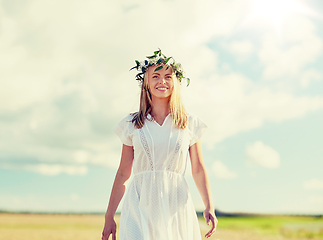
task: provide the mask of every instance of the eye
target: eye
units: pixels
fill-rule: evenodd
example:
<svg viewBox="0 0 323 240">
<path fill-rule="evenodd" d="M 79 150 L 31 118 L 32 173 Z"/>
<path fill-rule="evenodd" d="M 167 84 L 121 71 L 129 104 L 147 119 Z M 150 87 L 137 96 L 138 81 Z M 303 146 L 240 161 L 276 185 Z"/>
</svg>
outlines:
<svg viewBox="0 0 323 240">
<path fill-rule="evenodd" d="M 151 78 L 157 79 L 158 77 L 159 76 L 155 75 Z"/>
<path fill-rule="evenodd" d="M 172 79 L 172 77 L 170 76 L 166 76 L 166 79 Z"/>
</svg>

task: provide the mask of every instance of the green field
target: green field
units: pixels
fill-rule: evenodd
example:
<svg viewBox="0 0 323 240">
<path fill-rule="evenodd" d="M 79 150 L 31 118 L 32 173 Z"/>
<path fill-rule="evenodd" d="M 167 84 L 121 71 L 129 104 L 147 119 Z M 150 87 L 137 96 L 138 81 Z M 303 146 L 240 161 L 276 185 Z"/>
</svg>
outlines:
<svg viewBox="0 0 323 240">
<path fill-rule="evenodd" d="M 236 232 L 254 234 L 254 235 L 272 237 L 276 239 L 323 239 L 323 217 L 301 217 L 279 216 L 273 216 L 271 217 L 225 217 L 219 218 L 219 223 L 218 228 L 224 230 L 228 230 Z"/>
<path fill-rule="evenodd" d="M 101 239 L 101 235 L 104 219 L 104 215 L 44 214 L 14 214 L 2 213 L 0 216 L 0 240 L 19 240 L 17 239 L 38 240 L 42 239 L 51 240 L 73 240 L 71 239 L 84 240 Z M 293 240 L 313 239 L 311 240 L 323 239 L 323 218 L 307 217 L 295 217 L 274 216 L 270 217 L 220 217 L 217 232 L 209 239 L 220 240 L 282 240 L 286 239 Z M 204 219 L 199 218 L 202 236 L 208 231 L 209 227 L 205 223 Z M 116 221 L 118 222 L 120 216 L 116 215 Z"/>
</svg>

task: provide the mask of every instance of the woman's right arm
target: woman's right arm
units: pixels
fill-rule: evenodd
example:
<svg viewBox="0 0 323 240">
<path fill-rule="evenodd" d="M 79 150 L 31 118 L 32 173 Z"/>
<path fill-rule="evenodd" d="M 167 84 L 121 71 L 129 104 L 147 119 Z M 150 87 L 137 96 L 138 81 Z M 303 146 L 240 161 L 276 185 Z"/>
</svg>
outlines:
<svg viewBox="0 0 323 240">
<path fill-rule="evenodd" d="M 112 239 L 115 240 L 116 238 L 116 224 L 114 220 L 114 215 L 121 200 L 124 194 L 126 188 L 125 183 L 130 178 L 132 166 L 134 155 L 134 151 L 132 146 L 123 145 L 120 164 L 116 175 L 112 189 L 108 206 L 105 216 L 105 221 L 104 228 L 102 234 L 102 240 L 107 240 L 112 233 Z"/>
</svg>

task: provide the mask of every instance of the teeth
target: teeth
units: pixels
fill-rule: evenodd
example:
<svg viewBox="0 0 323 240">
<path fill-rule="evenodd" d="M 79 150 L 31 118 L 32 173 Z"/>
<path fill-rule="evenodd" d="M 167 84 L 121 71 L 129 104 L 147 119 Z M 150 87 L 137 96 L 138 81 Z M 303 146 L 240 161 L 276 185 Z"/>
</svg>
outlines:
<svg viewBox="0 0 323 240">
<path fill-rule="evenodd" d="M 156 88 L 162 90 L 166 90 L 168 88 Z"/>
</svg>

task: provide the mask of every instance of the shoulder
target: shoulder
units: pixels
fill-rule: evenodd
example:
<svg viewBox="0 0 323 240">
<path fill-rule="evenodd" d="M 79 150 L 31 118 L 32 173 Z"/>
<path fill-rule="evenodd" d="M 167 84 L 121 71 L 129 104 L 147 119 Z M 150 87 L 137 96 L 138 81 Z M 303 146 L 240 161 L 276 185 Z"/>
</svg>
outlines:
<svg viewBox="0 0 323 240">
<path fill-rule="evenodd" d="M 191 138 L 190 141 L 190 146 L 192 146 L 194 144 L 201 138 L 205 131 L 207 127 L 207 126 L 198 116 L 190 114 L 188 114 L 188 123 L 187 127 Z"/>
<path fill-rule="evenodd" d="M 124 119 L 127 121 L 132 122 L 135 116 L 139 115 L 138 114 L 136 111 L 135 113 L 131 113 L 127 115 Z"/>
<path fill-rule="evenodd" d="M 188 123 L 188 127 L 189 129 L 193 129 L 198 126 L 205 125 L 206 127 L 206 125 L 203 120 L 196 115 L 188 113 L 187 112 Z"/>
<path fill-rule="evenodd" d="M 117 125 L 117 126 L 122 127 L 126 127 L 130 128 L 134 126 L 133 122 L 133 118 L 134 118 L 133 114 L 128 114 L 128 115 L 121 119 Z"/>
<path fill-rule="evenodd" d="M 196 115 L 189 113 L 187 113 L 188 122 L 189 121 L 195 121 L 193 120 L 197 118 L 197 116 Z"/>
<path fill-rule="evenodd" d="M 120 123 L 123 122 L 131 122 L 133 118 L 132 114 L 129 114 L 123 118 L 119 121 Z"/>
<path fill-rule="evenodd" d="M 134 131 L 134 127 L 132 122 L 132 118 L 131 115 L 128 115 L 125 117 L 117 124 L 113 130 L 116 135 L 121 139 L 121 141 L 124 145 L 131 146 L 132 146 L 132 135 Z"/>
</svg>

